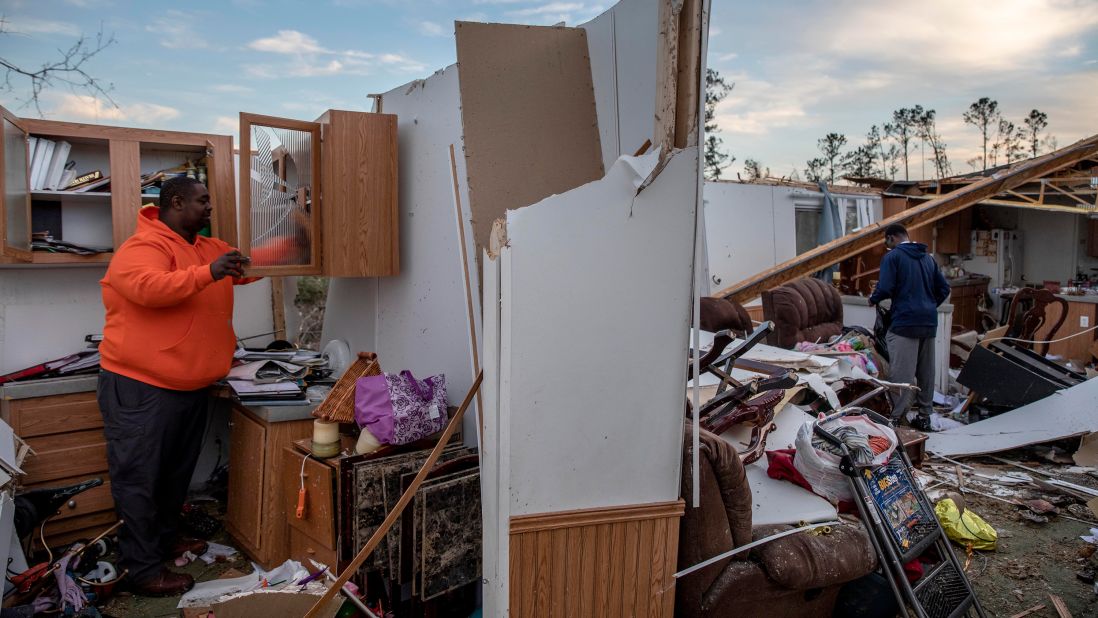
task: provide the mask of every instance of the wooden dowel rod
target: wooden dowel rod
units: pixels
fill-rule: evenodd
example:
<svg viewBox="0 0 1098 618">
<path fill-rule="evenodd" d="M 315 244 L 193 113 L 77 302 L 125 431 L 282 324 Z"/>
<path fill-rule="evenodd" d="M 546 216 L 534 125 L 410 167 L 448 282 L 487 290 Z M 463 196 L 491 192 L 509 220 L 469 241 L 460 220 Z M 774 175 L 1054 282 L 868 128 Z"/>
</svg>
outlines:
<svg viewBox="0 0 1098 618">
<path fill-rule="evenodd" d="M 417 475 L 378 529 L 373 534 L 366 545 L 343 571 L 323 596 L 316 602 L 305 616 L 305 618 L 314 618 L 321 607 L 330 601 L 373 552 L 400 516 L 412 499 L 429 472 L 434 466 L 462 419 L 474 396 L 478 392 L 484 373 L 480 371 L 458 410 L 447 426 L 439 440 L 424 463 Z"/>
</svg>

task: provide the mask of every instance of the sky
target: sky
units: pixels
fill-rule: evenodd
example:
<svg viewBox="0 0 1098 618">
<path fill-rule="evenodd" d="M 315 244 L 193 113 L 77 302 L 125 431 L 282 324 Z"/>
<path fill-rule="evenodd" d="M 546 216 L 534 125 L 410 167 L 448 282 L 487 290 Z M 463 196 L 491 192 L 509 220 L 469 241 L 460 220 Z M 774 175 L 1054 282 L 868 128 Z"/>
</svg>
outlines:
<svg viewBox="0 0 1098 618">
<path fill-rule="evenodd" d="M 717 109 L 718 134 L 735 161 L 723 175 L 733 179 L 751 157 L 777 177 L 803 171 L 807 160 L 818 155 L 816 140 L 831 131 L 846 134 L 850 148 L 861 144 L 870 125 L 888 122 L 893 110 L 918 104 L 935 110 L 955 173 L 972 170 L 965 162 L 980 151 L 978 130 L 962 122 L 963 111 L 980 96 L 997 100 L 1005 115 L 1017 123 L 1034 107 L 1049 114 L 1049 131 L 1062 146 L 1098 132 L 1098 0 L 873 0 L 774 0 L 764 3 L 745 0 L 713 0 L 708 63 L 735 87 Z M 239 111 L 311 120 L 330 108 L 369 110 L 369 93 L 382 93 L 454 63 L 453 20 L 578 25 L 605 11 L 612 2 L 527 0 L 313 0 L 309 2 L 246 0 L 172 2 L 109 0 L 0 0 L 4 25 L 0 40 L 0 57 L 21 67 L 37 67 L 85 34 L 92 37 L 101 30 L 116 41 L 85 65 L 91 73 L 110 85 L 114 103 L 57 87 L 42 93 L 43 117 L 59 120 L 236 134 Z M 18 115 L 38 116 L 26 103 L 28 83 L 12 76 L 12 91 L 0 92 L 0 103 Z M 912 159 L 912 178 L 922 175 L 918 160 Z"/>
</svg>

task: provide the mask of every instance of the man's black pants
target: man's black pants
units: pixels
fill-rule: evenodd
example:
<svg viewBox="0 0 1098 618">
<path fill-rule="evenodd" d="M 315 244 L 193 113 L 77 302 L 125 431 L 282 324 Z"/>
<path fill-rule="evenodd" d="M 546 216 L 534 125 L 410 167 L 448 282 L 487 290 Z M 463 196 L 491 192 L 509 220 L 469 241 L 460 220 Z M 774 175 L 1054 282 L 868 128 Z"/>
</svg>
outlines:
<svg viewBox="0 0 1098 618">
<path fill-rule="evenodd" d="M 112 494 L 118 516 L 125 521 L 119 535 L 122 558 L 121 567 L 128 570 L 132 582 L 143 583 L 159 573 L 177 536 L 180 513 L 199 454 L 206 425 L 208 400 L 207 390 L 175 391 L 154 386 L 102 369 L 98 381 L 97 397 L 103 419 Z"/>
</svg>

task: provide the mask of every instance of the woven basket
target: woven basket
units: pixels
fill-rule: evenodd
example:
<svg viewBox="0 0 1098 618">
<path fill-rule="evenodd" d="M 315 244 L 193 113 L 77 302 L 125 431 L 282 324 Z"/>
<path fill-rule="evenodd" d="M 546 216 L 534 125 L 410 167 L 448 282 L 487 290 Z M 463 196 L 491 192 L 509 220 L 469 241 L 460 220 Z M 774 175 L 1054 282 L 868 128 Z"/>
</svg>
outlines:
<svg viewBox="0 0 1098 618">
<path fill-rule="evenodd" d="M 354 363 L 350 366 L 336 383 L 322 403 L 313 410 L 312 415 L 317 418 L 330 422 L 347 423 L 354 423 L 355 384 L 358 377 L 381 375 L 381 369 L 376 354 L 371 352 L 360 352 Z"/>
</svg>

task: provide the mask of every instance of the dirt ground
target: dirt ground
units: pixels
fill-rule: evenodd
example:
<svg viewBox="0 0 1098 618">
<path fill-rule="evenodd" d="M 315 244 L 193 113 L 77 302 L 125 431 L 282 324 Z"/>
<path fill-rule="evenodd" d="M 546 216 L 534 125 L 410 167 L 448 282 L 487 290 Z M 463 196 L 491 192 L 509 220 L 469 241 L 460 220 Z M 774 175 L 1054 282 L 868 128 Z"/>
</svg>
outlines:
<svg viewBox="0 0 1098 618">
<path fill-rule="evenodd" d="M 1090 525 L 1067 519 L 1062 515 L 1098 522 L 1098 518 L 1079 505 L 1069 511 L 1063 506 L 1059 507 L 1060 515 L 1048 514 L 1049 523 L 1034 523 L 1020 515 L 1024 508 L 975 494 L 970 491 L 965 496 L 968 507 L 998 531 L 998 548 L 994 551 L 976 552 L 969 562 L 968 576 L 987 615 L 1007 618 L 1039 605 L 1046 607 L 1029 615 L 1035 617 L 1058 617 L 1049 597 L 1050 593 L 1059 596 L 1074 617 L 1098 616 L 1098 599 L 1093 582 L 1083 581 L 1077 574 L 1093 576 L 1098 557 L 1094 552 L 1096 548 L 1078 537 L 1090 534 Z M 1024 461 L 1025 465 L 1055 473 L 1062 480 L 1098 489 L 1098 479 L 1088 474 L 1067 472 L 1078 468 Z M 1067 497 L 1040 490 L 1017 488 L 1017 498 L 1024 500 L 1040 497 L 1068 503 Z M 981 466 L 988 465 L 1005 472 L 1012 469 L 995 461 L 977 460 Z M 993 487 L 969 484 L 969 488 L 992 493 Z M 955 544 L 963 564 L 966 558 L 964 550 Z M 1021 452 L 1005 458 L 1017 461 Z M 976 465 L 972 459 L 964 462 Z"/>
</svg>

